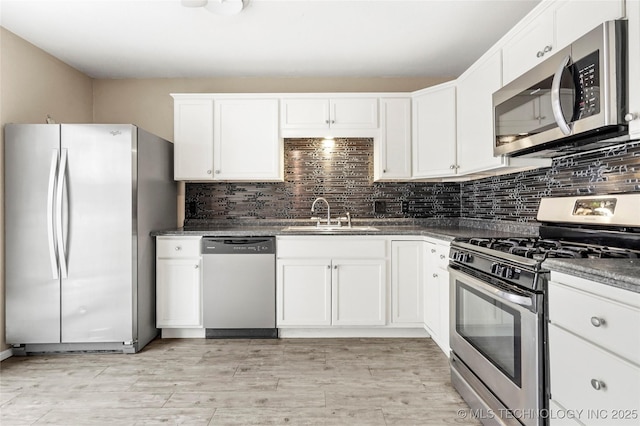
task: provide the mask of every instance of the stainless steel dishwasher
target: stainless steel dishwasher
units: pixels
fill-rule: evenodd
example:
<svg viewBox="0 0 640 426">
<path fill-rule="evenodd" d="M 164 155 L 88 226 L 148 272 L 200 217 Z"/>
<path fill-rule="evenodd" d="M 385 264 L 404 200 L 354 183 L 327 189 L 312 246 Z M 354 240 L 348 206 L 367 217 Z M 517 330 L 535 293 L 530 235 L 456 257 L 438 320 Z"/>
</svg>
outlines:
<svg viewBox="0 0 640 426">
<path fill-rule="evenodd" d="M 275 269 L 275 237 L 252 237 L 248 238 L 224 237 L 203 237 L 202 242 L 203 270 L 203 315 L 207 338 L 277 338 L 275 291 L 276 274 Z"/>
</svg>

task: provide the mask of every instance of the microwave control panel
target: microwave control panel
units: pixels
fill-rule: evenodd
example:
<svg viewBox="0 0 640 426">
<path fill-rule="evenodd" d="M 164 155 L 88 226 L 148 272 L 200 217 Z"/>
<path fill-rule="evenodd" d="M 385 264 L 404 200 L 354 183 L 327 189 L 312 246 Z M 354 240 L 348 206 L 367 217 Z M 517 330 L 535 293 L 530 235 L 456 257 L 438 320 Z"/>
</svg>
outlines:
<svg viewBox="0 0 640 426">
<path fill-rule="evenodd" d="M 600 112 L 600 79 L 599 50 L 597 50 L 574 63 L 574 68 L 577 92 L 575 120 L 577 120 L 591 116 L 596 115 Z"/>
</svg>

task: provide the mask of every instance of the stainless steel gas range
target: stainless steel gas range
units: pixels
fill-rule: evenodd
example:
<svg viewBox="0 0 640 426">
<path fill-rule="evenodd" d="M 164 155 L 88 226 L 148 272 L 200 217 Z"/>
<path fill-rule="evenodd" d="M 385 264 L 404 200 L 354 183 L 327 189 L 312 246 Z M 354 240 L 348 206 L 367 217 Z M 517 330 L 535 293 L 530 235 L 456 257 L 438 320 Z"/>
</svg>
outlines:
<svg viewBox="0 0 640 426">
<path fill-rule="evenodd" d="M 545 198 L 541 200 L 537 218 L 542 223 L 539 237 L 505 238 L 473 238 L 457 240 L 451 243 L 450 260 L 451 322 L 450 331 L 452 384 L 470 405 L 474 415 L 486 425 L 547 425 L 548 391 L 549 387 L 547 355 L 547 308 L 546 292 L 549 274 L 543 263 L 548 258 L 634 258 L 640 258 L 640 193 L 596 196 Z"/>
</svg>

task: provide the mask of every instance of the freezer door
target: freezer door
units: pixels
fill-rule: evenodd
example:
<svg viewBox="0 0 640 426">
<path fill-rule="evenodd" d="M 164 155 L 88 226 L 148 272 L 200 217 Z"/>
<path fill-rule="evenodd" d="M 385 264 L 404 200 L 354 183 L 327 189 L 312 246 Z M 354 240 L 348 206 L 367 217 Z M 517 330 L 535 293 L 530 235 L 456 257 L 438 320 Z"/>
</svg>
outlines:
<svg viewBox="0 0 640 426">
<path fill-rule="evenodd" d="M 4 208 L 5 213 L 6 329 L 6 342 L 12 344 L 43 343 L 60 343 L 60 287 L 54 233 L 53 197 L 59 153 L 60 125 L 26 125 L 6 124 L 5 129 L 5 152 L 4 156 L 5 190 Z"/>
<path fill-rule="evenodd" d="M 61 156 L 67 155 L 64 195 L 64 250 L 68 276 L 62 280 L 61 309 L 62 343 L 95 342 L 131 342 L 133 338 L 133 299 L 135 268 L 134 255 L 134 207 L 136 167 L 136 136 L 135 127 L 130 125 L 62 125 Z"/>
</svg>

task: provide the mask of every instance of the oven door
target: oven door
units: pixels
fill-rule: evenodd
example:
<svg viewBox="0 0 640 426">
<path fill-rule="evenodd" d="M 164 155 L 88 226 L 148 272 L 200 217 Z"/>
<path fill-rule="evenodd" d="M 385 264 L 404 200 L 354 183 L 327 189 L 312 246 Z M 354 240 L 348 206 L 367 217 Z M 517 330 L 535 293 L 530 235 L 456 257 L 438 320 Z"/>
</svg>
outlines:
<svg viewBox="0 0 640 426">
<path fill-rule="evenodd" d="M 504 408 L 514 411 L 517 418 L 525 425 L 537 425 L 539 409 L 543 408 L 542 401 L 544 386 L 542 362 L 543 358 L 543 342 L 542 338 L 543 322 L 541 295 L 517 288 L 494 277 L 473 276 L 466 273 L 457 266 L 452 264 L 449 268 L 451 283 L 451 317 L 450 344 L 456 360 L 460 360 L 465 366 L 456 372 L 464 378 L 465 373 L 473 375 L 465 381 L 472 387 L 484 387 L 473 391 L 481 395 L 488 391 L 502 403 L 496 406 L 490 401 L 484 401 L 485 408 L 491 408 L 496 415 L 505 414 Z M 451 369 L 457 369 L 454 362 Z"/>
</svg>

